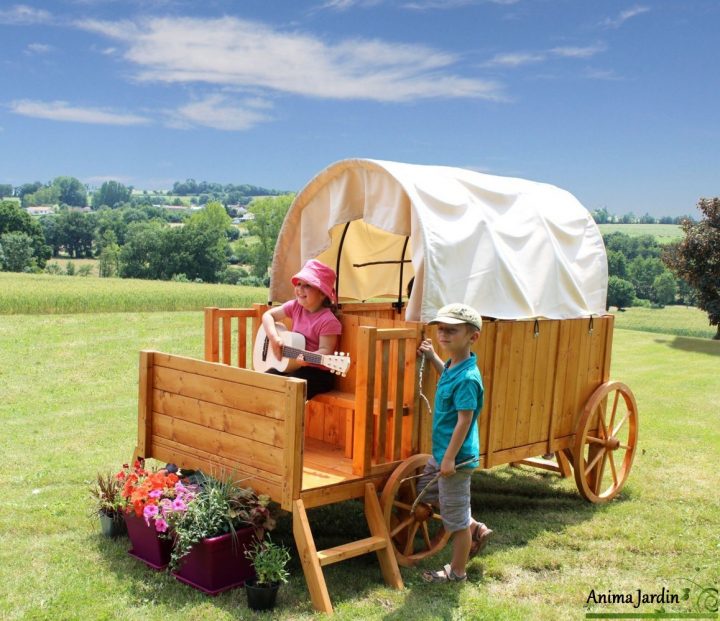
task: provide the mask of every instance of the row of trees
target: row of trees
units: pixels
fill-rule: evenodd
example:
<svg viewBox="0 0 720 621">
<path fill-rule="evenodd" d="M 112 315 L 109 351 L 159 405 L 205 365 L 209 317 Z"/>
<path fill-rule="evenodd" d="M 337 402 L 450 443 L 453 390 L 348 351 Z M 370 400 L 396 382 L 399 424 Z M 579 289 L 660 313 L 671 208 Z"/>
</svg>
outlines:
<svg viewBox="0 0 720 621">
<path fill-rule="evenodd" d="M 661 245 L 651 236 L 631 237 L 618 231 L 604 236 L 608 259 L 609 280 L 607 305 L 621 309 L 632 305 L 653 304 L 659 306 L 677 303 L 695 305 L 708 314 L 710 324 L 718 327 L 715 339 L 720 339 L 720 198 L 700 199 L 698 207 L 703 216 L 699 222 L 685 220 L 682 224 L 684 239 L 678 243 Z"/>
<path fill-rule="evenodd" d="M 125 206 L 114 209 L 106 207 L 90 213 L 63 208 L 56 214 L 35 220 L 14 201 L 0 201 L 0 246 L 2 250 L 1 267 L 10 271 L 37 271 L 43 268 L 49 258 L 63 252 L 74 258 L 99 258 L 99 275 L 154 279 L 181 279 L 265 285 L 276 238 L 292 199 L 291 195 L 256 199 L 250 209 L 256 218 L 247 224 L 254 243 L 239 239 L 239 230 L 232 225 L 225 207 L 218 202 L 211 202 L 203 209 L 186 216 L 182 226 L 174 226 L 167 221 L 167 210 L 150 206 L 135 207 Z M 230 268 L 229 263 L 251 264 L 252 278 L 245 271 Z"/>
<path fill-rule="evenodd" d="M 104 182 L 98 190 L 92 192 L 76 178 L 68 176 L 60 176 L 45 184 L 39 181 L 24 184 L 14 187 L 10 184 L 0 184 L 0 199 L 14 197 L 20 198 L 22 207 L 52 204 L 65 205 L 75 207 L 84 207 L 90 204 L 96 209 L 105 206 L 115 208 L 131 202 L 135 207 L 139 204 L 165 204 L 174 200 L 162 196 L 192 196 L 194 204 L 205 204 L 210 201 L 218 201 L 224 204 L 247 204 L 254 196 L 276 196 L 284 193 L 279 191 L 246 184 L 241 185 L 200 182 L 190 179 L 183 182 L 175 182 L 172 189 L 164 193 L 160 193 L 133 195 L 133 188 L 112 180 Z M 181 205 L 183 200 L 177 200 Z"/>
<path fill-rule="evenodd" d="M 673 224 L 678 225 L 687 220 L 693 221 L 692 216 L 686 215 L 673 217 L 669 216 L 657 217 L 652 216 L 646 212 L 643 216 L 637 216 L 631 212 L 621 215 L 612 214 L 605 208 L 592 210 L 591 215 L 597 224 L 606 224 L 610 223 L 627 224 Z"/>
</svg>

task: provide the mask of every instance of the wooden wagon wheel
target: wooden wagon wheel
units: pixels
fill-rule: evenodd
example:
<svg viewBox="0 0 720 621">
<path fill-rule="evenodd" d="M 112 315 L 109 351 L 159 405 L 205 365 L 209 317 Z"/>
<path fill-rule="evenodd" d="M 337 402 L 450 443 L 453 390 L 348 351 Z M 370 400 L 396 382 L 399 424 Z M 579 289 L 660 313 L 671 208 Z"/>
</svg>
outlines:
<svg viewBox="0 0 720 621">
<path fill-rule="evenodd" d="M 612 381 L 603 384 L 596 389 L 587 403 L 579 420 L 573 453 L 574 459 L 574 471 L 577 487 L 583 497 L 594 503 L 605 502 L 616 496 L 622 488 L 631 468 L 637 443 L 638 425 L 637 405 L 633 394 L 624 383 Z"/>
<path fill-rule="evenodd" d="M 421 490 L 417 489 L 418 475 L 422 472 L 430 457 L 428 454 L 417 454 L 405 460 L 395 469 L 384 487 L 381 497 L 381 505 L 388 530 L 392 539 L 398 564 L 405 567 L 411 567 L 424 558 L 430 557 L 444 548 L 451 535 L 444 530 L 440 516 L 429 503 L 421 502 L 411 511 L 413 503 Z"/>
</svg>

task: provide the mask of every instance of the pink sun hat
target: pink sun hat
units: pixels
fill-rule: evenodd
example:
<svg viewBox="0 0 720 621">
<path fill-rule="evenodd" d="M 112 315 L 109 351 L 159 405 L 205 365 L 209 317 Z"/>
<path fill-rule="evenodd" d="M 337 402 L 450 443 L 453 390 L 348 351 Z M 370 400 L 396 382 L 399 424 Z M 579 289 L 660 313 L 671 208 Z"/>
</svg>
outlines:
<svg viewBox="0 0 720 621">
<path fill-rule="evenodd" d="M 307 261 L 301 270 L 291 278 L 292 285 L 297 285 L 297 281 L 301 280 L 320 290 L 333 303 L 337 303 L 335 288 L 336 275 L 334 270 L 317 260 L 313 259 Z"/>
</svg>

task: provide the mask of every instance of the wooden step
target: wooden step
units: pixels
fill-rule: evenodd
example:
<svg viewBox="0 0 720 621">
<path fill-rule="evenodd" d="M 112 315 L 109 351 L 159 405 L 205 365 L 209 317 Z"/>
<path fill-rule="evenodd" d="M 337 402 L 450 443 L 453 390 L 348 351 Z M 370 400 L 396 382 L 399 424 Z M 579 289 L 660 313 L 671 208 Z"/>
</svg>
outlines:
<svg viewBox="0 0 720 621">
<path fill-rule="evenodd" d="M 338 562 L 364 554 L 386 548 L 387 544 L 387 540 L 381 536 L 372 536 L 367 538 L 323 550 L 317 552 L 317 556 L 321 566 L 332 564 Z"/>
</svg>

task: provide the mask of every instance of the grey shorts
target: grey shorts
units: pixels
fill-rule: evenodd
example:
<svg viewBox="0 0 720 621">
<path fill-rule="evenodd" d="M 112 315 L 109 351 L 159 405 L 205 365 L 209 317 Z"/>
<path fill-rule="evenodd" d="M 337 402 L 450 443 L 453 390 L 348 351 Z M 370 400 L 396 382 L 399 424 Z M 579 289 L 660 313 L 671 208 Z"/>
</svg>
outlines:
<svg viewBox="0 0 720 621">
<path fill-rule="evenodd" d="M 422 498 L 422 502 L 427 502 L 433 504 L 439 504 L 444 527 L 447 532 L 455 532 L 469 527 L 472 521 L 471 515 L 470 492 L 470 485 L 473 468 L 457 470 L 455 474 L 448 477 L 441 477 L 430 487 Z M 419 494 L 438 472 L 440 466 L 432 456 L 424 470 L 423 476 L 418 479 L 417 490 Z"/>
</svg>

